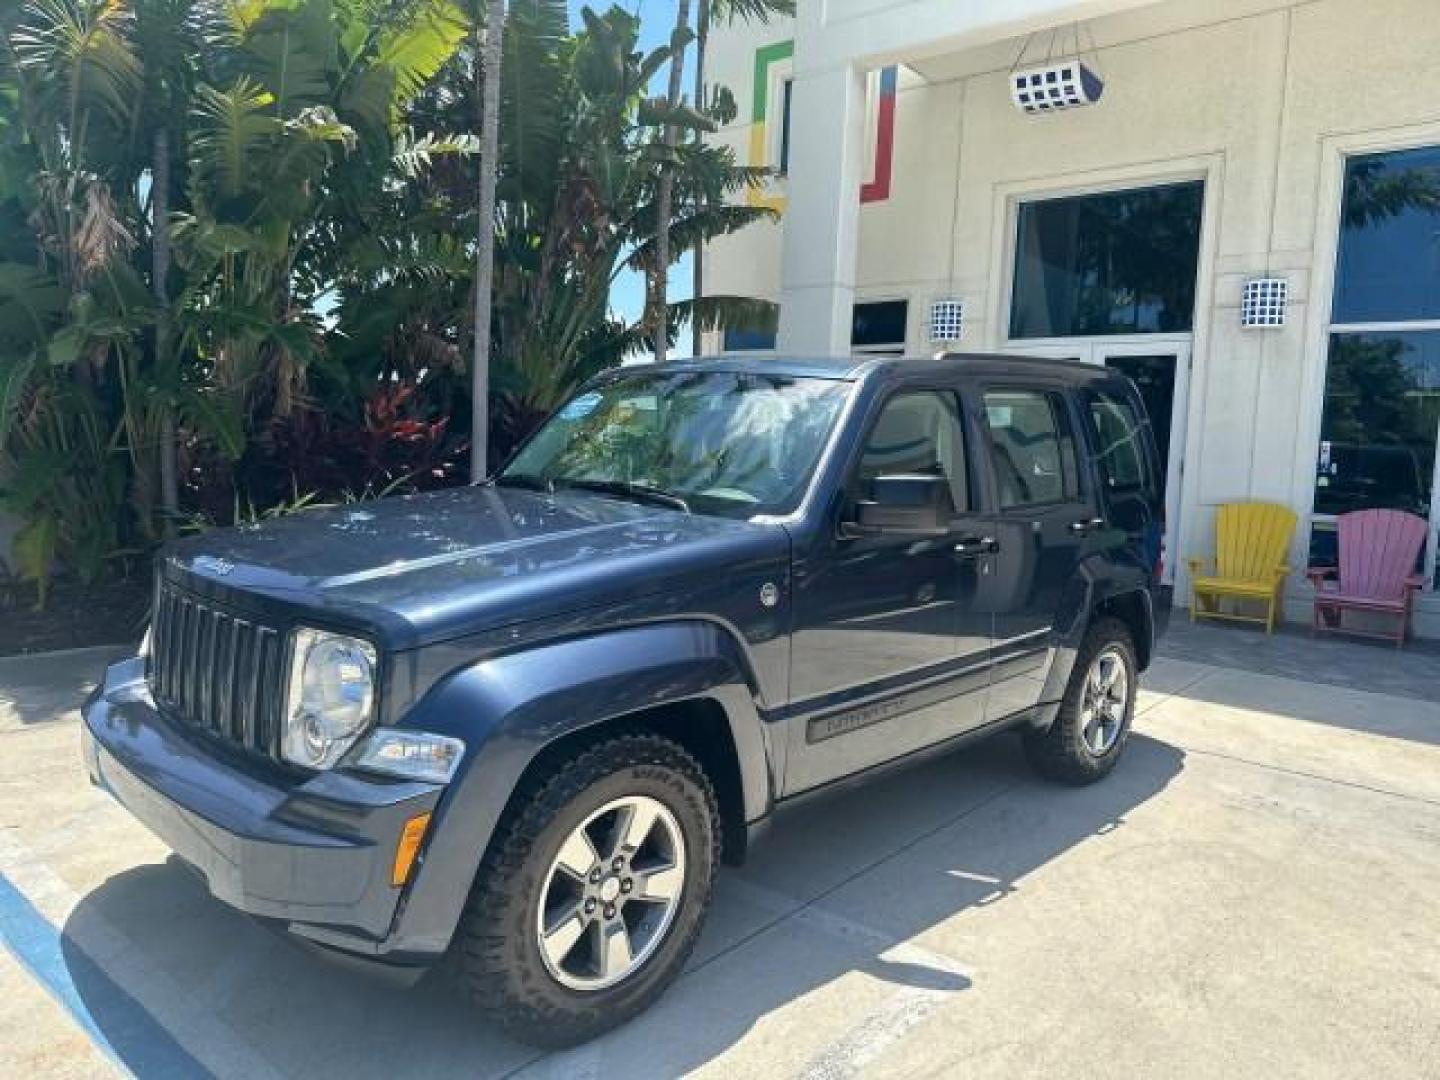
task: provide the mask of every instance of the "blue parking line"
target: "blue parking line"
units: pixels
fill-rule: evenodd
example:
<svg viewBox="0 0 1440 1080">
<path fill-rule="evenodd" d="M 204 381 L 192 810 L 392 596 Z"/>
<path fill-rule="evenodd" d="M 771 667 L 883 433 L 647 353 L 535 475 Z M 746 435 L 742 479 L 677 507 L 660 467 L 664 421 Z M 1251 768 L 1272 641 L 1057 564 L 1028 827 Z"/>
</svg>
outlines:
<svg viewBox="0 0 1440 1080">
<path fill-rule="evenodd" d="M 4 874 L 0 872 L 0 938 L 7 950 L 66 1010 L 99 1049 L 124 1070 L 144 1077 L 187 1078 L 211 1076 L 140 1003 L 125 991 L 71 941 L 67 944 L 62 932 L 43 916 Z"/>
</svg>

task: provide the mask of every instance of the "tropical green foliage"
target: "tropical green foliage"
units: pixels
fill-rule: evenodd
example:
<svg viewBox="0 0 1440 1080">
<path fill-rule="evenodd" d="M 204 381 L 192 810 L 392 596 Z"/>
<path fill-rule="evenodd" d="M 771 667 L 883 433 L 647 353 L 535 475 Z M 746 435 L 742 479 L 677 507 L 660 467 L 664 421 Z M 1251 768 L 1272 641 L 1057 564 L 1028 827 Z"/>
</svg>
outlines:
<svg viewBox="0 0 1440 1080">
<path fill-rule="evenodd" d="M 477 174 L 477 0 L 26 0 L 0 8 L 0 509 L 21 519 L 11 566 L 41 584 L 56 564 L 91 579 L 122 568 L 175 524 L 200 518 L 221 523 L 283 503 L 458 481 L 469 421 L 464 379 L 472 327 Z M 761 176 L 699 137 L 734 109 L 723 92 L 704 110 L 647 100 L 647 89 L 672 52 L 638 50 L 638 20 L 615 7 L 572 30 L 560 0 L 513 0 L 504 33 L 494 283 L 492 449 L 501 454 L 582 379 L 643 346 L 643 333 L 607 310 L 608 291 L 619 272 L 654 265 L 657 173 L 662 159 L 674 178 L 668 238 L 675 251 L 763 217 L 733 196 Z M 774 311 L 752 300 L 715 298 L 671 308 L 671 334 L 682 320 L 766 322 Z M 673 151 L 663 144 L 666 124 L 681 132 Z"/>
</svg>

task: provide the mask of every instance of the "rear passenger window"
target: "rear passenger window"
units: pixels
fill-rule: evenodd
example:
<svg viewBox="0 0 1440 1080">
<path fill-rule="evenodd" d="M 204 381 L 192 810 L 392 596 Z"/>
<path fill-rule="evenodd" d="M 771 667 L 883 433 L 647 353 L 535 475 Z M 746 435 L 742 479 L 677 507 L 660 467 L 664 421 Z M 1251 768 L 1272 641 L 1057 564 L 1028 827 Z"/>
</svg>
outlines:
<svg viewBox="0 0 1440 1080">
<path fill-rule="evenodd" d="M 992 444 L 992 454 L 1000 506 L 1004 509 L 1069 501 L 1079 497 L 1075 444 L 1063 400 L 1058 394 L 1031 390 L 991 390 L 984 395 L 984 403 Z"/>
<path fill-rule="evenodd" d="M 1144 448 L 1142 423 L 1132 403 L 1119 396 L 1103 391 L 1087 391 L 1085 395 L 1086 406 L 1096 435 L 1097 457 L 1107 488 L 1120 491 L 1147 489 L 1153 487 Z"/>
</svg>

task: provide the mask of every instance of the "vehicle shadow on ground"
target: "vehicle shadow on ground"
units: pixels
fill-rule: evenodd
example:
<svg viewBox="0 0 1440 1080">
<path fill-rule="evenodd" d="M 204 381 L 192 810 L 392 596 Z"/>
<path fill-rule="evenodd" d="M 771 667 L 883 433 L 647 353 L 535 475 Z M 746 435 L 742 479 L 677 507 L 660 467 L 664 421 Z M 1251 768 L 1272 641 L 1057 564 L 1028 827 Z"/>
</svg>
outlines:
<svg viewBox="0 0 1440 1080">
<path fill-rule="evenodd" d="M 67 962 L 81 999 L 119 1058 L 141 1077 L 167 1072 L 166 1062 L 197 1062 L 219 1075 L 392 1076 L 621 1075 L 671 1077 L 710 1063 L 771 1015 L 803 1001 L 806 1034 L 820 1041 L 802 1054 L 808 1072 L 826 1073 L 849 1052 L 856 1024 L 878 1030 L 923 1014 L 914 1008 L 962 997 L 974 978 L 963 957 L 935 953 L 911 940 L 969 910 L 1003 902 L 1049 863 L 1083 841 L 1123 827 L 1127 814 L 1162 791 L 1183 768 L 1182 750 L 1136 734 L 1119 768 L 1104 783 L 1076 790 L 1034 780 L 1014 738 L 1004 737 L 785 812 L 744 869 L 722 872 L 709 927 L 686 973 L 654 1009 L 625 1027 L 576 1051 L 546 1055 L 511 1042 L 461 1002 L 443 976 L 431 976 L 411 990 L 389 988 L 312 956 L 209 898 L 202 883 L 175 860 L 120 873 L 82 899 L 63 929 Z M 896 999 L 911 1013 L 887 1013 Z"/>
</svg>

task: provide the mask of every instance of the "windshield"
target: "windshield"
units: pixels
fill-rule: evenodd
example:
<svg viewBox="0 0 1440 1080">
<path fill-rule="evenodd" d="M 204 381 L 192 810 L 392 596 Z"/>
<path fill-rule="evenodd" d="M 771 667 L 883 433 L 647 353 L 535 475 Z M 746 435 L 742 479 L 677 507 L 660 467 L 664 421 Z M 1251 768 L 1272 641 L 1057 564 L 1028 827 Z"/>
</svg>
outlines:
<svg viewBox="0 0 1440 1080">
<path fill-rule="evenodd" d="M 651 370 L 617 378 L 576 397 L 554 415 L 501 474 L 498 483 L 556 489 L 571 486 L 713 514 L 736 517 L 789 512 L 798 505 L 849 390 L 849 383 L 829 379 L 729 372 L 668 372 Z"/>
</svg>

